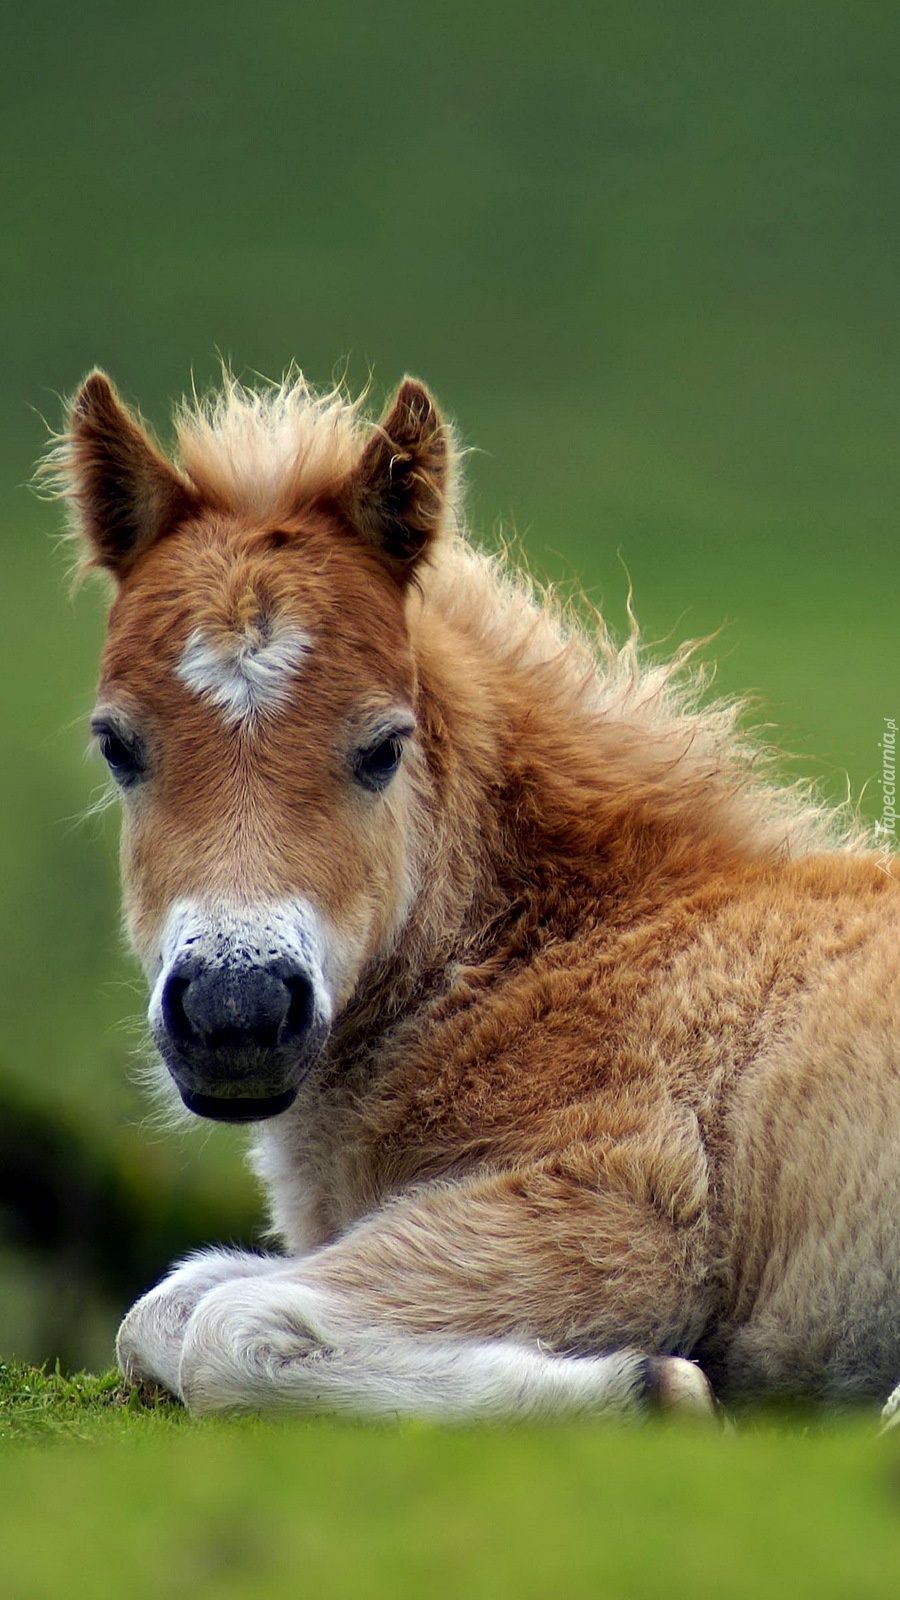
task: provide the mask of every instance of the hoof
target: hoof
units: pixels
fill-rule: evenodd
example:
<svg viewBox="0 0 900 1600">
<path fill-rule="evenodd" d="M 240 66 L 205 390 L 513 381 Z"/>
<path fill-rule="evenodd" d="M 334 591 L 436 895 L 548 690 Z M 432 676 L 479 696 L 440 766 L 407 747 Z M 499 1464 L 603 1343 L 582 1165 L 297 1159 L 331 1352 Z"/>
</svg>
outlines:
<svg viewBox="0 0 900 1600">
<path fill-rule="evenodd" d="M 650 1393 L 656 1409 L 663 1414 L 675 1414 L 710 1419 L 716 1416 L 716 1404 L 708 1379 L 697 1364 L 684 1358 L 664 1357 L 651 1360 Z"/>
</svg>

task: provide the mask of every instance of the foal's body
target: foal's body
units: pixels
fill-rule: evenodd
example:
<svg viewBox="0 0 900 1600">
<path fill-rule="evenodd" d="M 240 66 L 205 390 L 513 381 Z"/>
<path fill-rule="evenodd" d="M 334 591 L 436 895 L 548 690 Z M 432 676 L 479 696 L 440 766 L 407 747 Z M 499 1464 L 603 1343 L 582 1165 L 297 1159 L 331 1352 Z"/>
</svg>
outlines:
<svg viewBox="0 0 900 1600">
<path fill-rule="evenodd" d="M 162 1381 L 196 1408 L 284 1405 L 468 1415 L 628 1408 L 649 1398 L 703 1403 L 703 1379 L 679 1357 L 699 1358 L 721 1395 L 884 1395 L 900 1373 L 900 1002 L 896 978 L 900 901 L 888 859 L 831 845 L 828 819 L 756 780 L 723 712 L 696 712 L 665 670 L 639 668 L 633 641 L 617 654 L 602 638 L 598 663 L 554 615 L 449 532 L 449 439 L 424 390 L 409 382 L 368 444 L 348 410 L 300 391 L 265 402 L 233 391 L 214 416 L 184 422 L 180 474 L 156 453 L 97 377 L 76 400 L 64 469 L 92 555 L 118 582 L 102 676 L 98 734 L 127 798 L 124 860 L 130 933 L 149 975 L 154 1036 L 186 1104 L 203 1114 L 260 1120 L 255 1152 L 285 1256 L 210 1252 L 182 1266 L 128 1314 L 118 1346 L 126 1370 Z"/>
<path fill-rule="evenodd" d="M 293 1255 L 333 1246 L 311 1264 L 310 1280 L 361 1295 L 379 1325 L 421 1333 L 509 1334 L 579 1353 L 629 1347 L 698 1356 L 722 1396 L 786 1390 L 794 1394 L 887 1393 L 900 1367 L 900 1064 L 891 1050 L 898 1023 L 897 991 L 885 981 L 900 945 L 900 898 L 870 864 L 822 859 L 724 876 L 630 925 L 567 929 L 522 969 L 472 971 L 397 1027 L 354 1074 L 337 1052 L 331 1081 L 302 1089 L 295 1107 L 263 1132 L 258 1147 L 281 1235 Z"/>
</svg>

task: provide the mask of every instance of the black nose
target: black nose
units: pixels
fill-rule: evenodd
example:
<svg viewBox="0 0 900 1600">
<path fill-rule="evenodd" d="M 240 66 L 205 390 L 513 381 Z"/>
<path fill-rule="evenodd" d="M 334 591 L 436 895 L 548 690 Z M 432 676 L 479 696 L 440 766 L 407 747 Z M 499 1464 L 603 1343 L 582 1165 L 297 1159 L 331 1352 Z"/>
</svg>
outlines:
<svg viewBox="0 0 900 1600">
<path fill-rule="evenodd" d="M 191 959 L 173 969 L 166 981 L 162 996 L 163 1023 L 173 1043 L 184 1048 L 200 1046 L 211 1053 L 284 1048 L 302 1040 L 310 1030 L 314 1007 L 313 987 L 307 975 L 285 962 L 265 967 L 233 967 L 199 964 Z"/>
</svg>

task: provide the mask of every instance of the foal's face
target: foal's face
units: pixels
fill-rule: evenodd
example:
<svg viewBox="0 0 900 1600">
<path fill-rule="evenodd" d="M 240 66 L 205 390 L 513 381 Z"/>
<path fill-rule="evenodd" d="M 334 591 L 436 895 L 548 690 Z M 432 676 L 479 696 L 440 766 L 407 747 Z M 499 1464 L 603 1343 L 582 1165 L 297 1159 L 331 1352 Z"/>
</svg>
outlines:
<svg viewBox="0 0 900 1600">
<path fill-rule="evenodd" d="M 200 1114 L 227 1120 L 253 1120 L 286 1110 L 368 965 L 389 953 L 406 919 L 421 870 L 416 824 L 422 769 L 416 734 L 417 687 L 405 616 L 410 577 L 441 525 L 447 458 L 447 434 L 426 390 L 407 379 L 379 428 L 364 436 L 300 385 L 269 400 L 232 391 L 203 436 L 207 453 L 179 472 L 159 452 L 99 373 L 77 395 L 62 458 L 63 481 L 92 562 L 107 569 L 116 585 L 93 727 L 124 803 L 123 870 L 127 925 L 151 985 L 150 1022 L 155 1042 L 187 1106 Z M 234 457 L 250 440 L 250 456 L 235 481 Z M 270 489 L 274 459 L 279 512 Z"/>
<path fill-rule="evenodd" d="M 128 929 L 152 985 L 150 1018 L 154 1039 L 188 1104 L 206 1114 L 253 1116 L 283 1108 L 313 1061 L 334 1017 L 355 989 L 366 963 L 389 949 L 407 913 L 415 875 L 412 817 L 417 764 L 414 667 L 404 625 L 404 591 L 375 557 L 338 538 L 322 516 L 310 515 L 290 528 L 254 529 L 209 513 L 148 550 L 122 586 L 112 611 L 93 729 L 124 801 L 123 868 Z"/>
</svg>

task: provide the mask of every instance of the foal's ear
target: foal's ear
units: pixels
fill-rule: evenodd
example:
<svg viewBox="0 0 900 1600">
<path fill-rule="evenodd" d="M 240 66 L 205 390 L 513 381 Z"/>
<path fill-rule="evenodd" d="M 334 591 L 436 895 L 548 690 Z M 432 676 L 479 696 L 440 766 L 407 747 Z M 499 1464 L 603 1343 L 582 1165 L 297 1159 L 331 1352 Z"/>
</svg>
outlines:
<svg viewBox="0 0 900 1600">
<path fill-rule="evenodd" d="M 96 370 L 85 381 L 71 405 L 68 434 L 55 457 L 64 495 L 73 503 L 77 527 L 88 548 L 89 563 L 104 567 L 116 577 L 122 577 L 141 552 L 196 508 L 192 491 L 120 401 L 108 377 Z"/>
<path fill-rule="evenodd" d="M 402 577 L 410 573 L 440 532 L 447 508 L 452 464 L 449 431 L 427 389 L 416 380 L 406 377 L 340 494 L 341 509 L 354 526 L 374 545 Z"/>
</svg>

